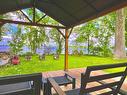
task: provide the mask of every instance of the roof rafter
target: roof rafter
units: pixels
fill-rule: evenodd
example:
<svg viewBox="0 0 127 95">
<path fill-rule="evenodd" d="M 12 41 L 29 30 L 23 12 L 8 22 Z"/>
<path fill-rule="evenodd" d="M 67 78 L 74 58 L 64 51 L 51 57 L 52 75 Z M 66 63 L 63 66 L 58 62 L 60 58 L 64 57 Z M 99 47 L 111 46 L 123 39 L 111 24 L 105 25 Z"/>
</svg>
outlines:
<svg viewBox="0 0 127 95">
<path fill-rule="evenodd" d="M 41 21 L 41 20 L 47 16 L 46 14 L 44 15 L 37 21 L 35 22 L 37 23 Z"/>
<path fill-rule="evenodd" d="M 33 23 L 28 22 L 16 21 L 10 20 L 0 19 L 0 22 L 3 23 L 11 23 L 15 24 L 28 25 L 33 26 L 46 27 L 56 28 L 61 29 L 66 29 L 66 27 L 62 26 L 49 25 L 45 24 L 34 23 L 32 22 Z"/>
<path fill-rule="evenodd" d="M 25 17 L 28 21 L 32 22 L 28 16 L 21 10 L 20 11 Z"/>
</svg>

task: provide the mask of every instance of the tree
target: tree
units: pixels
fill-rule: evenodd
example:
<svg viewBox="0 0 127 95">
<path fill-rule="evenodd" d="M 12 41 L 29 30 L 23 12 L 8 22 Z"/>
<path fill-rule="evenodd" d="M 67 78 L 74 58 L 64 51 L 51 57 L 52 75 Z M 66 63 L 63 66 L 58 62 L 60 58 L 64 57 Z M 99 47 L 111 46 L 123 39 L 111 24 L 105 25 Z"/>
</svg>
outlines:
<svg viewBox="0 0 127 95">
<path fill-rule="evenodd" d="M 62 50 L 62 45 L 64 41 L 64 39 L 62 35 L 55 29 L 51 29 L 50 32 L 49 37 L 50 35 L 50 38 L 54 40 L 57 44 L 58 47 L 57 52 L 59 54 L 61 54 Z"/>
<path fill-rule="evenodd" d="M 11 51 L 14 53 L 12 54 L 16 54 L 16 55 L 20 52 L 22 51 L 22 47 L 24 46 L 25 37 L 22 33 L 22 30 L 20 26 L 18 26 L 18 31 L 13 33 L 12 36 L 12 41 L 9 42 L 9 47 L 10 45 Z"/>
<path fill-rule="evenodd" d="M 125 58 L 126 57 L 125 46 L 125 16 L 124 9 L 119 9 L 121 10 L 116 11 L 116 24 L 115 39 L 115 46 L 114 57 L 117 58 Z"/>
<path fill-rule="evenodd" d="M 90 47 L 92 44 L 91 40 L 92 41 L 91 39 L 94 35 L 97 30 L 96 26 L 95 25 L 94 21 L 91 21 L 87 23 L 82 26 L 81 27 L 79 30 L 81 32 L 77 32 L 79 33 L 79 35 L 76 40 L 76 42 L 87 42 L 87 49 L 89 55 L 90 52 Z"/>
<path fill-rule="evenodd" d="M 64 41 L 64 38 L 63 37 L 57 29 L 53 28 L 51 30 L 50 28 L 49 34 L 49 38 L 55 41 L 57 45 L 57 47 L 58 47 L 56 52 L 58 53 L 56 54 L 61 54 L 62 50 L 62 46 Z M 48 17 L 43 20 L 46 20 L 48 24 L 56 25 L 60 25 L 58 22 L 49 17 Z M 60 29 L 60 31 L 61 31 L 61 30 Z"/>
<path fill-rule="evenodd" d="M 3 26 L 1 22 L 0 27 L 0 42 L 2 39 L 2 26 Z"/>
<path fill-rule="evenodd" d="M 113 45 L 112 45 L 110 40 L 112 40 L 110 39 L 114 36 L 115 26 L 115 13 L 111 13 L 111 14 L 104 16 L 100 18 L 99 17 L 97 24 L 98 22 L 98 32 L 97 37 L 98 35 L 97 39 L 98 37 L 98 48 L 101 50 L 99 50 L 101 57 L 103 55 L 104 56 L 108 56 L 112 54 L 112 49 Z"/>
<path fill-rule="evenodd" d="M 0 24 L 0 40 L 2 40 L 2 36 L 5 35 L 7 34 L 4 32 L 10 31 L 11 26 L 12 28 L 11 24 L 1 23 Z M 11 18 L 12 19 L 14 14 L 15 15 L 16 15 L 17 18 L 24 19 L 24 16 L 20 14 L 19 15 L 19 11 L 16 11 L 16 12 L 4 14 L 5 15 L 0 15 L 0 19 L 4 19 L 5 18 L 10 19 Z"/>
<path fill-rule="evenodd" d="M 45 32 L 45 30 L 42 26 L 42 28 L 38 27 L 33 27 L 29 26 L 31 27 L 26 27 L 26 35 L 25 33 L 27 40 L 26 44 L 28 45 L 29 48 L 30 46 L 31 52 L 35 54 L 36 53 L 36 49 L 41 47 L 43 43 L 43 42 L 48 41 L 48 37 Z"/>
<path fill-rule="evenodd" d="M 3 27 L 4 24 L 0 22 L 0 42 L 2 39 L 2 35 L 5 33 L 3 32 L 2 32 L 4 28 Z M 4 15 L 0 15 L 0 19 L 4 18 L 6 16 Z"/>
<path fill-rule="evenodd" d="M 26 40 L 26 45 L 30 48 L 31 52 L 35 54 L 36 53 L 36 49 L 41 47 L 44 42 L 48 41 L 48 37 L 45 32 L 46 29 L 43 27 L 29 26 L 25 26 L 25 31 L 26 33 L 25 34 L 26 38 L 27 42 Z M 34 9 L 30 8 L 26 10 L 23 10 L 24 13 L 28 16 L 31 21 L 32 21 L 33 17 L 33 10 Z M 35 21 L 37 21 L 45 14 L 41 12 L 37 9 L 35 9 L 35 18 L 36 16 Z M 47 19 L 45 17 L 43 21 L 42 19 L 39 23 L 45 23 L 49 20 Z M 22 15 L 25 19 L 23 20 L 28 20 Z"/>
<path fill-rule="evenodd" d="M 112 13 L 107 15 L 94 20 L 87 23 L 82 26 L 81 27 L 78 32 L 79 36 L 77 37 L 76 41 L 81 43 L 81 42 L 85 43 L 83 42 L 87 42 L 87 48 L 88 54 L 99 55 L 104 56 L 108 56 L 112 54 L 111 48 L 112 50 L 112 45 L 109 43 L 112 41 L 110 41 L 114 34 L 115 20 L 115 15 L 116 14 Z"/>
<path fill-rule="evenodd" d="M 125 45 L 127 49 L 127 8 L 123 9 L 125 10 Z"/>
</svg>

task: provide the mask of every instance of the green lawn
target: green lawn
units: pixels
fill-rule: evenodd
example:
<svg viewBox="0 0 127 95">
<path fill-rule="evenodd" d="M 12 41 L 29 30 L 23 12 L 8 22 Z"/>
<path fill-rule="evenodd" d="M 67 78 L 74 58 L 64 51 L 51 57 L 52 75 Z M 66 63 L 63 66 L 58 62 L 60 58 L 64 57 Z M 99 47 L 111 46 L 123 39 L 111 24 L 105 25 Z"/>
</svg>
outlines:
<svg viewBox="0 0 127 95">
<path fill-rule="evenodd" d="M 52 71 L 59 70 L 63 70 L 64 66 L 64 55 L 61 55 L 59 60 L 55 60 L 54 61 L 53 56 L 46 56 L 46 60 L 44 61 L 37 60 L 39 59 L 38 56 L 33 56 L 31 61 L 26 61 L 24 57 L 21 57 L 21 63 L 18 65 L 12 65 L 1 67 L 0 68 L 0 76 L 14 75 L 17 74 L 25 74 L 32 73 L 41 72 Z M 127 59 L 118 60 L 108 57 L 104 57 L 88 56 L 69 56 L 69 68 L 85 68 L 87 66 L 99 65 L 104 64 L 118 63 L 123 62 L 127 62 Z"/>
</svg>

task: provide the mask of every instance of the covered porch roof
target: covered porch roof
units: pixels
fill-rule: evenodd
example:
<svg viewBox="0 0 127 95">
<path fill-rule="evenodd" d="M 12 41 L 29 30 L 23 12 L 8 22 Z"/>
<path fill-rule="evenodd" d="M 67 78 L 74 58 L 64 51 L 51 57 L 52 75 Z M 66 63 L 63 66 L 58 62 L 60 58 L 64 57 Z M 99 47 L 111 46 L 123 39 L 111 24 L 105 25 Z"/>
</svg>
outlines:
<svg viewBox="0 0 127 95">
<path fill-rule="evenodd" d="M 31 8 L 32 7 L 36 8 L 43 12 L 47 15 L 49 16 L 63 25 L 69 28 L 80 24 L 101 16 L 118 9 L 123 7 L 127 5 L 127 0 L 72 0 L 74 1 L 70 0 L 10 0 L 0 0 L 0 14 L 3 14 L 9 12 L 20 10 L 27 8 Z"/>
</svg>

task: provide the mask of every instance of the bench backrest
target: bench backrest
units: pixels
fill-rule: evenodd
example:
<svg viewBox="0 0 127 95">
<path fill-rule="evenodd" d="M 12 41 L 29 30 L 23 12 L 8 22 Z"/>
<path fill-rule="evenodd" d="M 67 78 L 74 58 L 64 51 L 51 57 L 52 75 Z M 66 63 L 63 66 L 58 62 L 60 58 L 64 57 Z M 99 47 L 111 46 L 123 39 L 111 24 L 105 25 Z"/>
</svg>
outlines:
<svg viewBox="0 0 127 95">
<path fill-rule="evenodd" d="M 0 77 L 0 95 L 40 95 L 41 85 L 41 81 L 42 75 L 41 73 L 37 73 L 35 74 L 20 75 L 12 76 L 4 77 Z"/>
<path fill-rule="evenodd" d="M 81 74 L 81 82 L 80 95 L 84 95 L 84 93 L 88 93 L 95 92 L 100 90 L 107 89 L 107 88 L 111 90 L 106 90 L 106 92 L 104 92 L 98 95 L 117 95 L 117 94 L 119 91 L 126 77 L 127 73 L 127 63 L 120 63 L 118 64 L 103 65 L 97 66 L 93 66 L 87 67 L 86 72 Z M 92 75 L 91 77 L 91 73 L 94 71 L 101 70 L 105 70 L 109 69 L 113 70 L 113 68 L 121 68 L 122 69 L 116 70 L 118 72 L 109 73 L 102 74 L 100 75 L 94 76 Z M 90 87 L 87 87 L 88 83 L 92 83 L 90 82 L 96 82 L 100 83 L 99 85 Z M 117 78 L 117 80 L 103 83 L 102 81 L 107 80 L 107 79 L 114 80 L 113 78 Z M 120 67 L 125 67 L 123 68 Z"/>
</svg>

